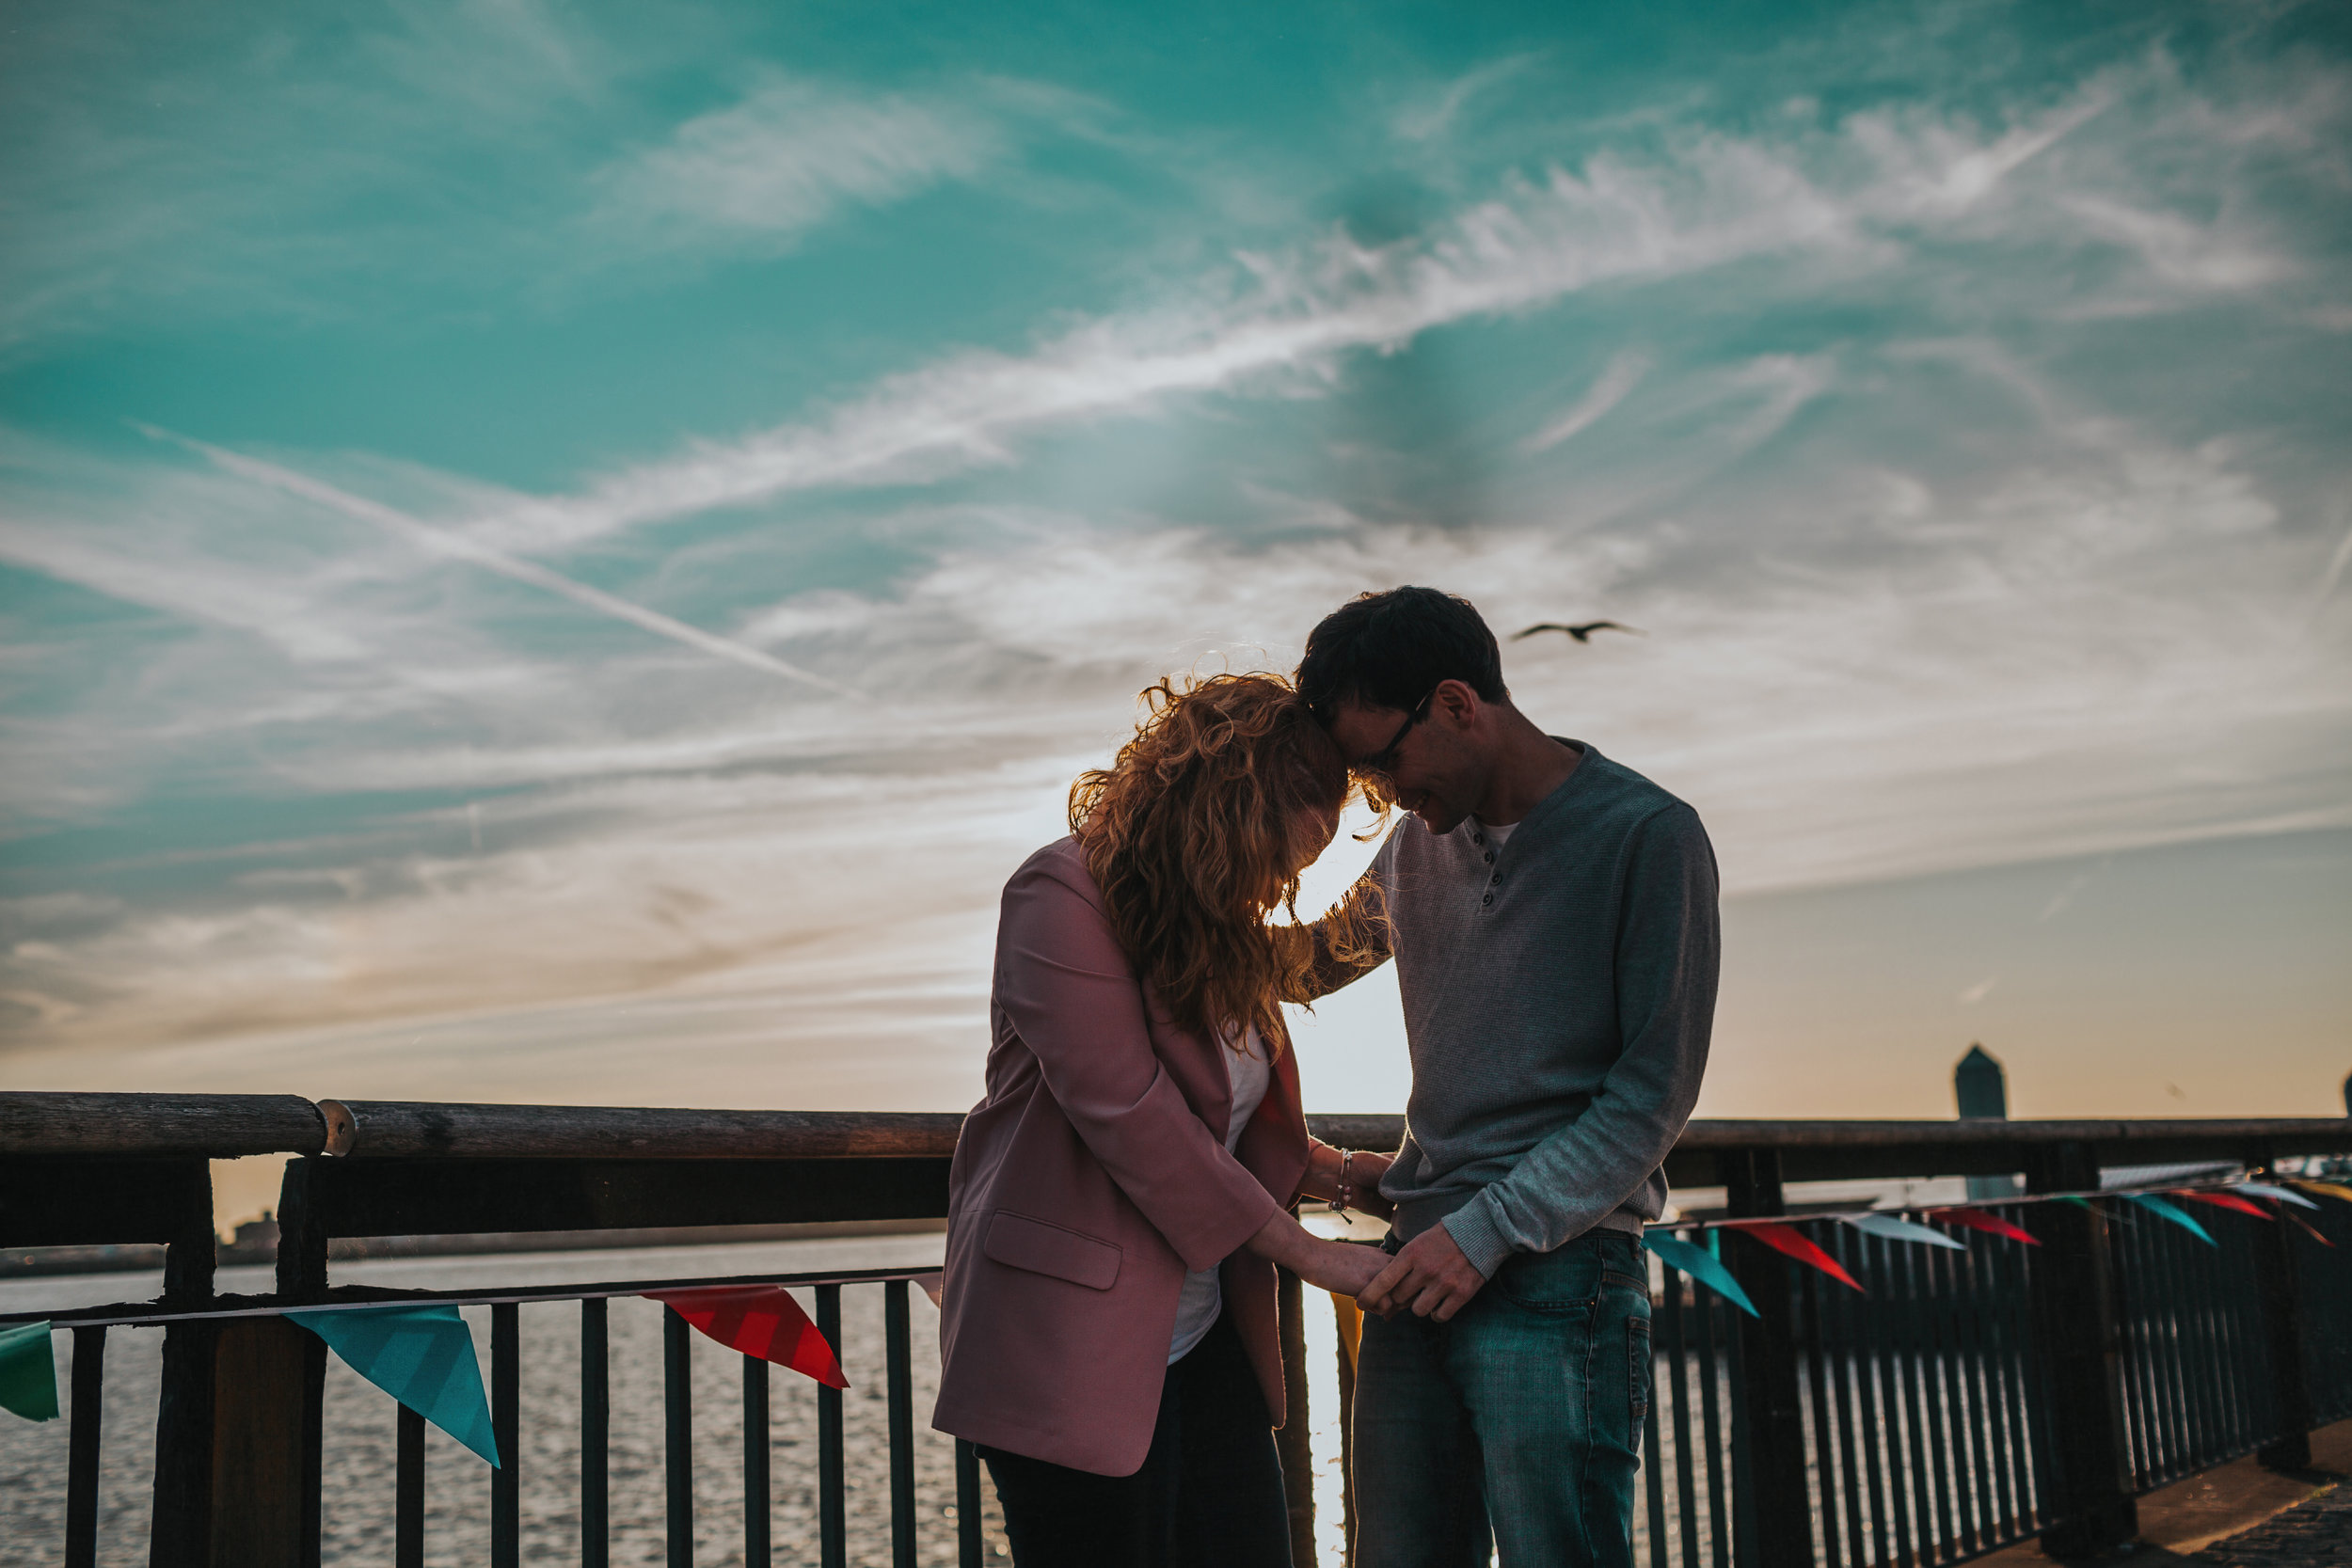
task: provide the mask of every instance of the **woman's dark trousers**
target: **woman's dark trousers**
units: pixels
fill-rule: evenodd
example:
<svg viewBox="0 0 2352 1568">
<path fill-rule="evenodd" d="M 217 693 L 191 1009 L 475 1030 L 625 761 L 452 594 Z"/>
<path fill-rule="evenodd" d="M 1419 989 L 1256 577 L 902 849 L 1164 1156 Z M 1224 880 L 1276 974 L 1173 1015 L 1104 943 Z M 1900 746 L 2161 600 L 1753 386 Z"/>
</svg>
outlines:
<svg viewBox="0 0 2352 1568">
<path fill-rule="evenodd" d="M 1167 1370 L 1153 1437 L 1141 1468 L 1132 1476 L 1107 1477 L 981 1447 L 1001 1504 L 1016 1568 L 1292 1568 L 1285 1497 L 1266 1405 L 1237 1333 L 1222 1316 L 1197 1347 Z"/>
</svg>

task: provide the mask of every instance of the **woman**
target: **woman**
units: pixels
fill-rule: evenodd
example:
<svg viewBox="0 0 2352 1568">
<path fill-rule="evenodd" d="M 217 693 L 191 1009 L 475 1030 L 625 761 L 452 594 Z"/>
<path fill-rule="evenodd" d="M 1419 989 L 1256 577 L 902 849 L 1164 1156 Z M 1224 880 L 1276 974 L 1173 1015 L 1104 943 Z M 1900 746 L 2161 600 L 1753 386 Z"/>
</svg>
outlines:
<svg viewBox="0 0 2352 1568">
<path fill-rule="evenodd" d="M 1287 1212 L 1299 1196 L 1375 1203 L 1382 1158 L 1342 1154 L 1310 1137 L 1278 1000 L 1304 992 L 1305 944 L 1276 942 L 1266 918 L 1295 899 L 1298 876 L 1329 841 L 1349 787 L 1343 758 L 1283 680 L 1253 673 L 1147 689 L 1148 715 L 1109 769 L 1085 773 L 1071 791 L 1071 835 L 1033 854 L 1006 886 L 998 933 L 986 1097 L 965 1120 L 953 1164 L 943 1307 L 943 1379 L 933 1424 L 977 1443 L 996 1484 L 1017 1568 L 1214 1563 L 1228 1568 L 1291 1563 L 1282 1485 L 1270 1430 L 1283 1418 L 1274 1264 L 1334 1291 L 1359 1292 L 1387 1260 L 1378 1251 L 1311 1238 Z"/>
</svg>

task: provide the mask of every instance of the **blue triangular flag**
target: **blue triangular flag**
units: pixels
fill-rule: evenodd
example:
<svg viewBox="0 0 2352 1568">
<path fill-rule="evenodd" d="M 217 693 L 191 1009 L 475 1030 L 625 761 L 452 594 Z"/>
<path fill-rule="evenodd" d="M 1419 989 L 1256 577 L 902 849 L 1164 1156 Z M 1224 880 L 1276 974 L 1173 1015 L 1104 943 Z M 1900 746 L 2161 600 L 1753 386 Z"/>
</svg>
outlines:
<svg viewBox="0 0 2352 1568">
<path fill-rule="evenodd" d="M 2317 1210 L 2319 1206 L 2304 1196 L 2275 1184 L 2249 1181 L 2233 1184 L 2233 1190 L 2240 1193 L 2261 1196 L 2296 1205 L 2307 1209 Z"/>
<path fill-rule="evenodd" d="M 1963 1243 L 1938 1230 L 1885 1213 L 1866 1212 L 1836 1216 L 1865 1232 L 1891 1240 L 1941 1246 L 1953 1250 L 1967 1250 Z"/>
<path fill-rule="evenodd" d="M 324 1339 L 355 1371 L 495 1466 L 500 1463 L 484 1386 L 469 1328 L 454 1307 L 421 1305 L 287 1312 L 285 1316 Z"/>
<path fill-rule="evenodd" d="M 59 1414 L 50 1322 L 41 1322 L 0 1326 L 0 1407 L 34 1422 L 55 1419 Z"/>
<path fill-rule="evenodd" d="M 1689 1275 L 1752 1316 L 1760 1316 L 1736 1279 L 1720 1260 L 1707 1250 L 1687 1242 L 1664 1235 L 1651 1234 L 1644 1237 L 1645 1246 L 1668 1264 Z"/>
<path fill-rule="evenodd" d="M 2207 1244 L 2218 1247 L 2217 1243 L 2198 1221 L 2175 1205 L 2163 1198 L 2152 1195 L 2134 1193 L 2118 1195 L 2185 1228 Z"/>
</svg>

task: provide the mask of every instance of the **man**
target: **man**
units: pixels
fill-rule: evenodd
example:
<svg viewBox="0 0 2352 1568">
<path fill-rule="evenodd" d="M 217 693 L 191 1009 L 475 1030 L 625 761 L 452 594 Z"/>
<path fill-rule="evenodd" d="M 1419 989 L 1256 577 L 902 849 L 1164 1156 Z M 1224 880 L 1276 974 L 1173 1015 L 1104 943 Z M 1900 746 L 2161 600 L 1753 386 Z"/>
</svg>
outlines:
<svg viewBox="0 0 2352 1568">
<path fill-rule="evenodd" d="M 1719 967 L 1717 878 L 1710 844 L 1690 806 L 1583 742 L 1549 736 L 1511 705 L 1495 639 L 1470 603 L 1428 588 L 1363 595 L 1326 618 L 1310 637 L 1296 684 L 1370 791 L 1420 819 L 1395 829 L 1349 901 L 1354 915 L 1386 910 L 1387 942 L 1347 939 L 1348 921 L 1326 925 L 1319 987 L 1342 985 L 1388 954 L 1396 961 L 1413 1071 L 1406 1136 L 1379 1188 L 1394 1207 L 1390 1264 L 1368 1289 L 1353 1419 L 1360 1568 L 1463 1568 L 1486 1563 L 1489 1529 L 1502 1568 L 1627 1563 L 1649 1372 L 1647 1271 L 1639 1235 L 1667 1196 L 1661 1166 L 1692 1110 L 1705 1064 Z"/>
</svg>

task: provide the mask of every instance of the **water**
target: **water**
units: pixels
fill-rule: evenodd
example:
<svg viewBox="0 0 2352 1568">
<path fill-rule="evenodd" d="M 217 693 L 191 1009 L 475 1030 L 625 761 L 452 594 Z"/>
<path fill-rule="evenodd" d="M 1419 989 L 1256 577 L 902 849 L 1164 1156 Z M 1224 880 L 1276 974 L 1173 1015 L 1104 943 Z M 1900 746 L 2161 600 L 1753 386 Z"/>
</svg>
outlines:
<svg viewBox="0 0 2352 1568">
<path fill-rule="evenodd" d="M 460 1291 L 511 1286 L 938 1265 L 943 1243 L 937 1234 L 687 1248 L 359 1261 L 335 1265 L 335 1281 Z M 528 1563 L 578 1561 L 579 1306 L 564 1302 L 521 1306 L 521 1559 Z M 610 1310 L 612 1561 L 660 1565 L 665 1555 L 662 1345 L 658 1304 L 618 1297 Z M 353 1568 L 390 1568 L 393 1549 L 394 1407 L 390 1400 L 329 1356 L 325 1408 L 323 1562 Z M 162 1331 L 119 1327 L 107 1335 L 98 1561 L 118 1568 L 146 1563 Z M 842 1291 L 850 1561 L 880 1565 L 891 1561 L 882 1287 L 849 1285 Z M 740 1356 L 695 1335 L 693 1359 L 696 1563 L 721 1566 L 742 1562 Z M 37 1425 L 0 1414 L 0 1568 L 55 1564 L 62 1556 L 68 1421 Z M 771 1370 L 771 1530 L 778 1563 L 815 1562 L 818 1554 L 816 1385 L 793 1372 Z M 957 1561 L 952 1439 L 929 1428 L 938 1380 L 937 1312 L 911 1291 L 919 1561 L 946 1566 Z M 489 1469 L 437 1429 L 427 1428 L 426 1562 L 454 1568 L 488 1559 Z M 1307 1291 L 1310 1415 L 1318 1498 L 1317 1556 L 1341 1561 L 1336 1334 L 1327 1296 Z M 0 1282 L 0 1312 L 34 1311 L 154 1297 L 161 1274 L 120 1274 Z M 985 1561 L 1008 1564 L 1000 1513 L 983 1475 Z M 219 1291 L 258 1294 L 273 1288 L 266 1268 L 223 1269 Z M 487 1378 L 489 1308 L 464 1308 Z M 61 1402 L 70 1386 L 71 1337 L 56 1336 Z"/>
</svg>

